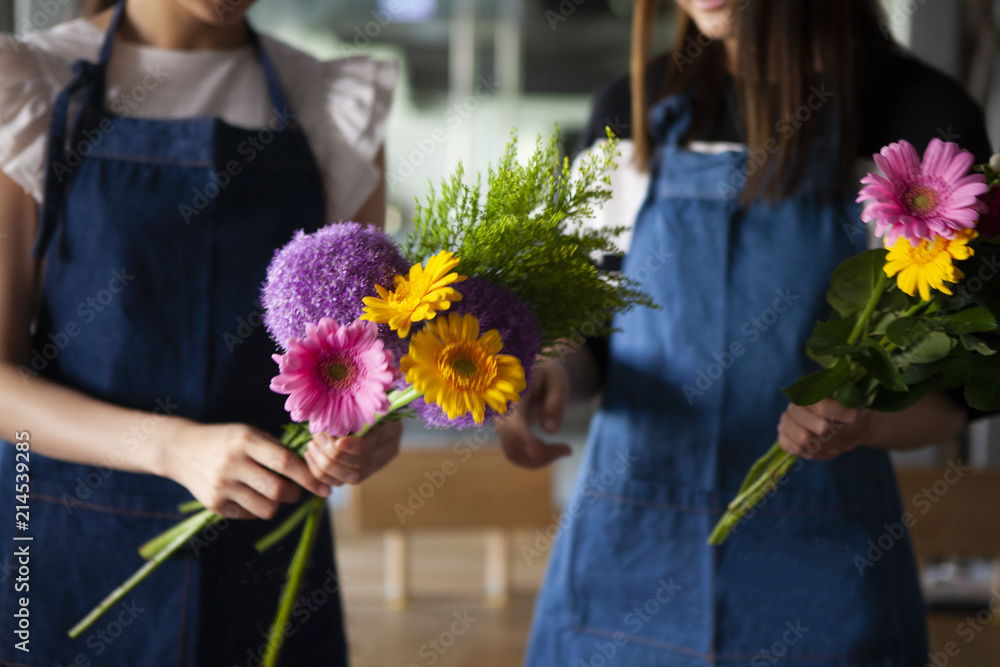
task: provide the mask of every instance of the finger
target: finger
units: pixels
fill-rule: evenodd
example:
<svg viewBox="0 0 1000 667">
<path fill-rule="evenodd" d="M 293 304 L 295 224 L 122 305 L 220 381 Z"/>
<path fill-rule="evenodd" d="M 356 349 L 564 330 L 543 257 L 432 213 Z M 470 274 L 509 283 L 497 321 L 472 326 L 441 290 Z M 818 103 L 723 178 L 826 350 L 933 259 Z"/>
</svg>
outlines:
<svg viewBox="0 0 1000 667">
<path fill-rule="evenodd" d="M 512 439 L 509 445 L 504 445 L 504 449 L 511 461 L 520 466 L 531 469 L 537 469 L 548 465 L 557 459 L 572 454 L 569 446 L 563 443 L 549 445 L 537 439 L 529 433 L 519 439 Z"/>
<path fill-rule="evenodd" d="M 856 422 L 861 412 L 855 408 L 847 408 L 834 399 L 825 399 L 810 407 L 815 414 L 829 421 L 834 421 L 845 424 L 852 424 Z"/>
<path fill-rule="evenodd" d="M 780 446 L 789 453 L 801 458 L 810 459 L 814 458 L 820 448 L 820 444 L 815 438 L 813 434 L 798 423 L 786 412 L 780 420 L 778 430 L 779 435 L 778 440 Z"/>
<path fill-rule="evenodd" d="M 241 507 L 256 517 L 263 519 L 272 519 L 277 513 L 280 506 L 279 502 L 269 499 L 258 492 L 253 488 L 243 483 L 237 483 L 236 487 L 236 491 L 232 499 Z"/>
<path fill-rule="evenodd" d="M 835 430 L 831 422 L 817 412 L 823 408 L 818 408 L 819 404 L 807 407 L 792 405 L 790 404 L 785 414 L 792 420 L 821 440 L 828 440 L 835 434 Z"/>
<path fill-rule="evenodd" d="M 247 460 L 248 468 L 237 472 L 238 481 L 252 488 L 262 495 L 270 500 L 281 503 L 294 502 L 301 498 L 301 487 L 285 479 L 252 460 Z"/>
<path fill-rule="evenodd" d="M 304 459 L 312 474 L 323 483 L 332 486 L 342 486 L 342 482 L 330 476 L 325 472 L 324 465 L 316 460 L 316 456 L 313 455 L 312 451 L 307 449 L 304 455 Z"/>
<path fill-rule="evenodd" d="M 323 437 L 316 436 L 309 445 L 322 453 L 329 460 L 347 467 L 363 470 L 367 466 L 367 461 L 364 455 L 364 446 L 360 438 L 348 437 L 334 439 L 324 434 Z M 350 441 L 345 445 L 344 440 Z M 357 441 L 356 445 L 351 441 Z"/>
<path fill-rule="evenodd" d="M 568 397 L 568 390 L 561 378 L 551 376 L 545 387 L 545 393 L 542 399 L 541 418 L 541 427 L 549 433 L 555 433 L 559 431 Z"/>
<path fill-rule="evenodd" d="M 400 437 L 402 430 L 402 425 L 398 424 L 398 429 L 388 428 L 380 435 L 377 445 L 371 452 L 369 465 L 365 469 L 364 480 L 383 468 L 394 458 L 398 455 L 400 446 Z"/>
<path fill-rule="evenodd" d="M 327 483 L 333 485 L 334 482 L 355 485 L 361 482 L 364 478 L 364 471 L 347 467 L 333 461 L 316 447 L 311 445 L 307 447 L 307 451 L 322 479 Z"/>
<path fill-rule="evenodd" d="M 225 501 L 222 506 L 215 510 L 217 513 L 230 519 L 244 520 L 258 519 L 258 517 L 239 506 L 239 504 L 233 501 Z"/>
<path fill-rule="evenodd" d="M 280 445 L 264 440 L 259 440 L 251 443 L 247 448 L 247 454 L 254 460 L 268 468 L 292 480 L 313 493 L 322 497 L 327 497 L 330 493 L 330 487 L 323 484 L 312 475 L 304 462 L 297 456 Z"/>
</svg>

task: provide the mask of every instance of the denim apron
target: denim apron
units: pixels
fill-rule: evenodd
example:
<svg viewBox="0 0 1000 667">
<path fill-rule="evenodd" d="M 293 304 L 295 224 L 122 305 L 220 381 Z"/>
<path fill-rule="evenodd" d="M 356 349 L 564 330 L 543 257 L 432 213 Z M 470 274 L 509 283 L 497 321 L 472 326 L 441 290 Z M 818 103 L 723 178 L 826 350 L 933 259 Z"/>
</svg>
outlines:
<svg viewBox="0 0 1000 667">
<path fill-rule="evenodd" d="M 295 543 L 294 536 L 260 556 L 252 543 L 295 508 L 286 505 L 275 521 L 235 521 L 221 524 L 172 557 L 77 640 L 67 638 L 67 629 L 144 563 L 135 549 L 182 518 L 177 504 L 191 498 L 185 488 L 165 478 L 113 470 L 115 462 L 146 445 L 168 415 L 209 423 L 247 423 L 276 434 L 287 420 L 282 397 L 269 391 L 275 348 L 261 324 L 259 291 L 274 250 L 288 241 L 296 229 L 315 230 L 324 224 L 325 200 L 320 171 L 265 51 L 253 37 L 274 109 L 274 122 L 267 129 L 245 130 L 208 117 L 179 120 L 155 120 L 113 116 L 104 109 L 106 70 L 125 1 L 121 1 L 96 63 L 76 62 L 77 79 L 60 95 L 54 108 L 45 197 L 35 254 L 47 261 L 43 296 L 26 383 L 34 373 L 101 400 L 149 413 L 119 437 L 106 466 L 83 466 L 30 453 L 30 520 L 27 532 L 15 529 L 13 511 L 1 512 L 0 665 L 149 667 L 258 665 Z M 324 520 L 301 600 L 286 628 L 282 666 L 347 664 L 330 522 Z M 0 445 L 0 493 L 9 507 L 14 494 L 14 446 Z M 15 648 L 18 598 L 30 597 L 30 653 Z M 17 548 L 30 547 L 30 593 L 16 590 Z M 31 541 L 13 541 L 14 535 L 31 536 Z"/>
<path fill-rule="evenodd" d="M 678 95 L 655 105 L 651 118 L 656 145 L 649 190 L 636 221 L 632 243 L 623 268 L 662 309 L 638 308 L 616 319 L 603 402 L 592 423 L 583 466 L 562 517 L 543 590 L 537 604 L 527 664 L 539 667 L 774 665 L 841 667 L 917 667 L 926 655 L 923 609 L 912 548 L 900 522 L 902 510 L 889 456 L 864 447 L 830 462 L 800 462 L 775 494 L 719 548 L 706 546 L 706 539 L 749 468 L 774 442 L 779 418 L 788 402 L 779 389 L 817 367 L 802 351 L 816 321 L 829 314 L 824 297 L 834 267 L 865 246 L 854 199 L 826 200 L 824 170 L 814 164 L 795 197 L 776 203 L 737 204 L 747 152 L 698 153 L 681 146 L 690 122 L 690 100 Z"/>
</svg>

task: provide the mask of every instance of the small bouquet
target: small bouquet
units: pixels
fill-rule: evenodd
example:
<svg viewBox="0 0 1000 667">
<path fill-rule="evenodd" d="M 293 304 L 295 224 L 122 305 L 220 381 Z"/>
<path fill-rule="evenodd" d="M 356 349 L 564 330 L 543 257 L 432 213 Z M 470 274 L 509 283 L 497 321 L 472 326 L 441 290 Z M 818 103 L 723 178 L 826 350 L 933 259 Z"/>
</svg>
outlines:
<svg viewBox="0 0 1000 667">
<path fill-rule="evenodd" d="M 609 316 L 640 304 L 653 305 L 627 278 L 596 270 L 590 255 L 617 251 L 610 239 L 621 229 L 592 230 L 582 225 L 610 195 L 608 172 L 613 168 L 615 141 L 586 157 L 572 176 L 555 134 L 548 142 L 538 141 L 533 157 L 523 166 L 516 161 L 516 135 L 498 165 L 489 169 L 485 193 L 480 179 L 466 185 L 462 168 L 417 206 L 414 231 L 401 248 L 379 229 L 351 222 L 335 223 L 309 235 L 301 232 L 274 256 L 263 288 L 264 324 L 284 353 L 273 355 L 279 369 L 269 388 L 288 397 L 285 406 L 295 423 L 286 427 L 281 444 L 301 458 L 314 433 L 363 435 L 380 423 L 415 412 L 431 427 L 471 428 L 506 413 L 525 391 L 536 357 L 601 312 Z M 270 632 L 263 665 L 276 666 L 284 630 L 289 622 L 324 510 L 324 499 L 313 495 L 255 547 L 262 552 L 302 527 Z M 138 549 L 147 563 L 69 631 L 76 637 L 179 548 L 222 517 L 193 500 L 182 507 L 193 515 Z"/>
<path fill-rule="evenodd" d="M 857 202 L 868 202 L 861 216 L 883 240 L 885 248 L 869 250 L 846 260 L 834 272 L 826 298 L 834 311 L 827 321 L 817 324 L 806 350 L 823 367 L 783 390 L 792 403 L 805 407 L 831 396 L 848 408 L 865 406 L 876 411 L 897 411 L 912 406 L 929 393 L 963 389 L 966 403 L 985 412 L 1000 409 L 1000 346 L 994 334 L 1000 309 L 1000 285 L 996 279 L 1000 262 L 1000 156 L 973 169 L 974 156 L 955 144 L 932 139 L 922 160 L 913 146 L 904 141 L 887 145 L 874 158 L 882 174 L 870 173 L 863 180 Z M 720 545 L 749 510 L 764 499 L 798 459 L 775 444 L 750 470 L 740 490 L 709 537 L 708 544 Z"/>
</svg>

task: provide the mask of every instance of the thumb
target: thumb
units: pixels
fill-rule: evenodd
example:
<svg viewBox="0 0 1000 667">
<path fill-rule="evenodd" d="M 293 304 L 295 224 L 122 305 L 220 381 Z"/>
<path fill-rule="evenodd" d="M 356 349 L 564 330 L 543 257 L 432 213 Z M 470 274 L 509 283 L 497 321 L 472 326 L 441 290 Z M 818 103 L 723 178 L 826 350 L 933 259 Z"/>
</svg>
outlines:
<svg viewBox="0 0 1000 667">
<path fill-rule="evenodd" d="M 555 433 L 559 431 L 568 397 L 568 388 L 563 376 L 552 372 L 546 379 L 544 390 L 541 400 L 541 407 L 540 422 L 543 429 L 549 433 Z"/>
</svg>

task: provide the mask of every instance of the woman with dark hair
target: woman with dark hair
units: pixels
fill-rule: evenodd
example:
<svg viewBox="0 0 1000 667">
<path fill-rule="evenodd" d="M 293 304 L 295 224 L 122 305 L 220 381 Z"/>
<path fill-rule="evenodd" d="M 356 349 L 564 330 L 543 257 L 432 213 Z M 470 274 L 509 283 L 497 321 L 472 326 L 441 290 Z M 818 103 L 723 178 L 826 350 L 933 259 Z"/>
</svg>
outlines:
<svg viewBox="0 0 1000 667">
<path fill-rule="evenodd" d="M 116 6 L 27 37 L 0 41 L 0 439 L 30 444 L 28 455 L 0 442 L 0 497 L 26 506 L 18 526 L 12 506 L 0 516 L 0 541 L 4 566 L 30 566 L 30 578 L 4 577 L 0 585 L 0 665 L 105 665 L 121 667 L 259 665 L 295 543 L 292 538 L 259 555 L 252 545 L 293 511 L 303 489 L 326 497 L 334 485 L 360 482 L 398 452 L 400 425 L 379 428 L 364 439 L 316 437 L 304 462 L 283 449 L 276 438 L 287 419 L 282 397 L 269 390 L 275 347 L 261 323 L 259 292 L 272 253 L 301 228 L 308 232 L 344 218 L 381 225 L 385 212 L 381 145 L 396 72 L 395 65 L 362 58 L 321 62 L 252 30 L 244 17 L 254 0 L 120 0 Z M 301 601 L 281 631 L 283 665 L 346 665 L 347 655 L 330 523 L 323 520 Z M 184 518 L 177 506 L 192 497 L 229 518 L 170 559 L 79 639 L 69 640 L 66 631 L 143 563 L 136 547 Z"/>
<path fill-rule="evenodd" d="M 537 607 L 527 661 L 528 665 L 783 665 L 853 667 L 915 667 L 926 663 L 926 631 L 918 577 L 888 450 L 911 448 L 949 439 L 962 429 L 968 412 L 948 395 L 931 395 L 905 412 L 890 414 L 845 409 L 830 398 L 807 408 L 790 406 L 779 389 L 818 367 L 803 352 L 813 326 L 829 312 L 824 293 L 837 264 L 867 246 L 855 199 L 861 174 L 856 165 L 889 142 L 906 139 L 921 149 L 942 131 L 986 162 L 990 153 L 981 113 L 955 83 L 905 54 L 882 33 L 875 0 L 678 0 L 682 30 L 674 52 L 646 62 L 656 3 L 640 0 L 636 7 L 632 77 L 613 84 L 599 96 L 586 142 L 598 140 L 613 119 L 633 119 L 623 142 L 623 167 L 614 177 L 618 192 L 638 195 L 629 202 L 610 202 L 616 224 L 635 216 L 623 268 L 661 308 L 636 310 L 618 318 L 604 354 L 596 344 L 541 365 L 527 399 L 500 427 L 508 458 L 529 468 L 544 465 L 569 451 L 533 437 L 528 425 L 537 418 L 550 434 L 557 430 L 568 395 L 591 396 L 603 387 L 602 405 L 593 422 L 580 476 L 566 508 Z M 751 465 L 774 441 L 776 432 L 783 448 L 808 460 L 719 548 L 705 541 Z"/>
</svg>

